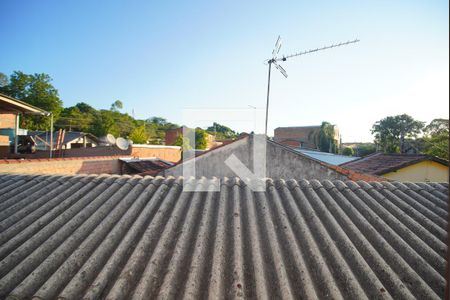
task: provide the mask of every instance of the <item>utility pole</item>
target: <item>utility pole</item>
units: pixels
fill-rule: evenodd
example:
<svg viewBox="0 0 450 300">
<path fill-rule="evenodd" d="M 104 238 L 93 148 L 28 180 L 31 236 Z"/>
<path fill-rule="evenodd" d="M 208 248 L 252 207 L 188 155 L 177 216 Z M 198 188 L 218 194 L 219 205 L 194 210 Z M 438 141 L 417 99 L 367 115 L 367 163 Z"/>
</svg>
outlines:
<svg viewBox="0 0 450 300">
<path fill-rule="evenodd" d="M 268 77 L 267 99 L 266 106 L 265 134 L 267 137 L 268 126 L 269 104 L 270 87 L 271 71 L 271 67 L 272 63 L 287 79 L 288 76 L 286 72 L 277 62 L 281 61 L 285 61 L 290 58 L 307 54 L 320 51 L 342 46 L 350 44 L 359 42 L 359 40 L 357 39 L 351 41 L 343 42 L 336 44 L 334 44 L 320 48 L 312 49 L 299 52 L 294 54 L 288 55 L 284 55 L 280 58 L 277 57 L 281 47 L 281 38 L 279 35 L 272 53 L 272 58 L 265 61 L 269 64 Z"/>
<path fill-rule="evenodd" d="M 50 112 L 50 118 L 51 116 L 50 125 L 50 152 L 49 157 L 52 158 L 53 144 L 53 114 L 54 113 Z"/>
</svg>

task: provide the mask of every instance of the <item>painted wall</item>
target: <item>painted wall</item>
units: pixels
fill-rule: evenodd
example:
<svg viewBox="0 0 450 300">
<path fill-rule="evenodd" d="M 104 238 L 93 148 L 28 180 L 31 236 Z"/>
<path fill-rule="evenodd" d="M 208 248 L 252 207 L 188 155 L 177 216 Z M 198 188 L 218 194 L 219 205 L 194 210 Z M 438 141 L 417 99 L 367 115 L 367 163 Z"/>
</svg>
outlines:
<svg viewBox="0 0 450 300">
<path fill-rule="evenodd" d="M 419 163 L 405 167 L 394 172 L 392 172 L 382 175 L 384 177 L 393 180 L 405 182 L 448 182 L 449 167 L 433 161 L 424 161 Z"/>
<path fill-rule="evenodd" d="M 79 158 L 64 158 L 42 159 L 16 159 L 0 160 L 0 173 L 31 174 L 47 174 L 51 175 L 56 174 L 64 174 L 68 175 L 79 174 L 120 174 L 121 170 L 121 164 L 118 157 L 81 157 Z"/>
</svg>

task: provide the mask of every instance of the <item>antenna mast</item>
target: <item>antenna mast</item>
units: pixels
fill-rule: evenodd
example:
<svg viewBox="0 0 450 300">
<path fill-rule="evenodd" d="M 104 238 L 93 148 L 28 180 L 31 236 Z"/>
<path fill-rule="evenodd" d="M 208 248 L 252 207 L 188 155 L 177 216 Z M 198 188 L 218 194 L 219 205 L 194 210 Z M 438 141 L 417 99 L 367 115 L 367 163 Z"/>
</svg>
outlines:
<svg viewBox="0 0 450 300">
<path fill-rule="evenodd" d="M 281 61 L 285 61 L 290 58 L 329 49 L 338 47 L 350 44 L 359 42 L 359 40 L 357 39 L 349 41 L 322 47 L 320 48 L 312 49 L 299 52 L 294 54 L 288 55 L 284 55 L 280 58 L 277 57 L 281 47 L 281 38 L 279 35 L 272 53 L 272 58 L 267 60 L 268 66 L 269 64 L 268 77 L 267 97 L 266 110 L 265 130 L 265 134 L 267 137 L 268 121 L 269 101 L 270 89 L 271 67 L 272 64 L 278 69 L 283 76 L 288 77 L 287 73 L 277 62 Z"/>
</svg>

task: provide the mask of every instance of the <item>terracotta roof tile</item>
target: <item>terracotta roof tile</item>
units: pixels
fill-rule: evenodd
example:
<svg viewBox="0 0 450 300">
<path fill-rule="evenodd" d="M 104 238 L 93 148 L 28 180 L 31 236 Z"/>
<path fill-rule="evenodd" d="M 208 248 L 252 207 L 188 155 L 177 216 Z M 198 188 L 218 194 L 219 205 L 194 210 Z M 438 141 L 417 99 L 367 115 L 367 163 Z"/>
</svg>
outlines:
<svg viewBox="0 0 450 300">
<path fill-rule="evenodd" d="M 448 161 L 435 157 L 423 154 L 394 154 L 380 153 L 376 153 L 371 155 L 355 160 L 342 164 L 340 166 L 367 174 L 380 175 L 395 171 L 404 167 L 421 162 L 427 160 L 431 160 L 448 166 Z"/>
</svg>

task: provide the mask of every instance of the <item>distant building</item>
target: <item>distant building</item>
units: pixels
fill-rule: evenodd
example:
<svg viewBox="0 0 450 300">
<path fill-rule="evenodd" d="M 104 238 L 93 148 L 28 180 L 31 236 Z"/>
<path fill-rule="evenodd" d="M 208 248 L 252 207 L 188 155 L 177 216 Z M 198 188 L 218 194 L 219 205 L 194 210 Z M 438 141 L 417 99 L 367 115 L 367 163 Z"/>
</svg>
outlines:
<svg viewBox="0 0 450 300">
<path fill-rule="evenodd" d="M 376 153 L 356 160 L 341 164 L 340 166 L 360 172 L 384 177 L 388 179 L 405 182 L 448 182 L 448 161 L 433 156 L 422 154 L 396 154 Z"/>
<path fill-rule="evenodd" d="M 67 131 L 64 135 L 62 142 L 61 141 L 62 149 L 85 148 L 96 147 L 99 143 L 99 139 L 93 135 L 89 133 L 71 131 Z M 40 131 L 29 131 L 28 136 L 33 140 L 35 144 L 36 150 L 48 150 L 50 145 L 50 132 Z M 58 132 L 53 132 L 53 149 L 56 149 L 56 145 L 58 138 Z"/>
<path fill-rule="evenodd" d="M 299 152 L 310 157 L 321 161 L 327 163 L 334 165 L 338 165 L 355 160 L 361 158 L 359 157 L 353 156 L 349 156 L 341 155 L 313 150 L 301 148 L 296 148 L 294 150 Z"/>
<path fill-rule="evenodd" d="M 321 128 L 320 124 L 315 126 L 307 126 L 285 127 L 279 127 L 275 129 L 274 134 L 274 141 L 284 145 L 289 146 L 295 148 L 302 148 L 319 149 L 318 143 L 319 139 L 319 133 Z M 340 141 L 340 135 L 338 127 L 334 125 L 334 139 L 337 146 L 339 147 Z"/>
<path fill-rule="evenodd" d="M 48 112 L 24 102 L 2 94 L 0 94 L 0 157 L 7 157 L 11 152 L 18 153 L 19 140 L 19 136 L 27 134 L 25 130 L 19 128 L 20 116 L 25 114 L 36 115 L 51 115 Z"/>
</svg>

